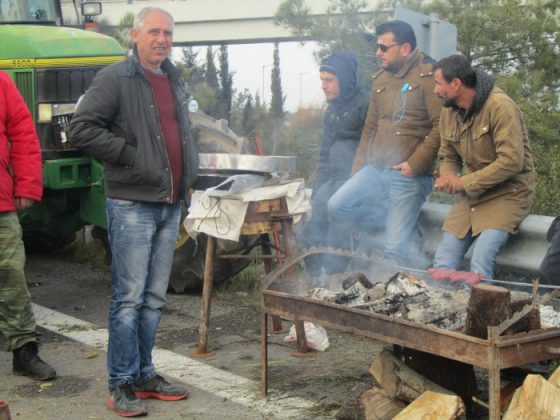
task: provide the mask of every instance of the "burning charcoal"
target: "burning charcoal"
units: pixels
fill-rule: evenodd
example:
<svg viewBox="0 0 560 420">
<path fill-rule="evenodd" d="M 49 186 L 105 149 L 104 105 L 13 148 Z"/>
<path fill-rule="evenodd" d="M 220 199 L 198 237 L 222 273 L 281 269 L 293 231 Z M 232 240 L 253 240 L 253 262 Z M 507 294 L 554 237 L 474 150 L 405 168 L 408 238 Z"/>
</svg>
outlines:
<svg viewBox="0 0 560 420">
<path fill-rule="evenodd" d="M 362 285 L 362 283 L 358 281 L 352 286 L 348 289 L 338 294 L 335 303 L 353 306 L 363 304 L 369 301 L 368 289 Z"/>
<path fill-rule="evenodd" d="M 343 290 L 347 290 L 358 282 L 367 289 L 372 289 L 373 285 L 369 280 L 363 273 L 359 272 L 353 272 L 355 273 L 351 273 L 342 283 Z"/>
<path fill-rule="evenodd" d="M 391 295 L 397 294 L 401 294 L 407 296 L 413 296 L 423 292 L 427 292 L 427 286 L 425 282 L 416 278 L 407 272 L 399 272 L 392 277 L 386 284 L 386 292 Z"/>
<path fill-rule="evenodd" d="M 313 288 L 308 291 L 306 296 L 313 299 L 318 300 L 329 302 L 335 302 L 339 294 L 323 288 Z"/>
<path fill-rule="evenodd" d="M 372 287 L 367 293 L 371 300 L 376 300 L 382 298 L 385 294 L 385 284 L 383 283 L 378 283 Z"/>
</svg>

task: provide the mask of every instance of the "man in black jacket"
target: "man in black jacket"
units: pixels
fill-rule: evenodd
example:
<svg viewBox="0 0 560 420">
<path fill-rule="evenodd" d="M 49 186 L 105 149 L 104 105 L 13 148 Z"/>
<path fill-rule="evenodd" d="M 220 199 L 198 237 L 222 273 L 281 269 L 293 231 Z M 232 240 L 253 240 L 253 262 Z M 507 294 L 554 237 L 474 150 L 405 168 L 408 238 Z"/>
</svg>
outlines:
<svg viewBox="0 0 560 420">
<path fill-rule="evenodd" d="M 137 14 L 131 33 L 135 54 L 125 60 L 100 71 L 79 104 L 71 124 L 71 141 L 75 146 L 103 162 L 107 187 L 108 232 L 112 256 L 112 280 L 113 292 L 109 316 L 108 372 L 109 407 L 122 416 L 138 416 L 147 414 L 141 398 L 157 398 L 163 400 L 179 400 L 188 397 L 186 387 L 171 384 L 156 373 L 151 355 L 168 285 L 181 211 L 180 201 L 187 199 L 188 189 L 196 177 L 198 168 L 198 156 L 189 128 L 187 108 L 188 96 L 180 84 L 178 72 L 167 58 L 172 49 L 173 18 L 163 9 L 146 7 Z"/>
<path fill-rule="evenodd" d="M 323 121 L 323 128 L 318 165 L 315 176 L 311 203 L 312 207 L 312 216 L 304 229 L 300 238 L 300 243 L 305 247 L 329 245 L 329 218 L 327 210 L 327 201 L 350 176 L 353 161 L 367 113 L 369 101 L 369 94 L 358 85 L 357 60 L 353 53 L 346 51 L 339 51 L 322 60 L 320 68 L 320 77 L 324 93 L 328 104 Z M 306 266 L 310 275 L 314 277 L 320 275 L 324 265 L 321 258 L 316 255 L 306 259 Z"/>
</svg>

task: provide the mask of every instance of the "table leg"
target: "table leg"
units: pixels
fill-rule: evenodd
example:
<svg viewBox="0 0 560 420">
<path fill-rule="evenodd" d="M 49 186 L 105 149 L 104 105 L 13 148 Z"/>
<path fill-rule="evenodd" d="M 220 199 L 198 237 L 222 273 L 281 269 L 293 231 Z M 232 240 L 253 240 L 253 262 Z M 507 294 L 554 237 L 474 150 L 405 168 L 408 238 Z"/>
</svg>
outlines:
<svg viewBox="0 0 560 420">
<path fill-rule="evenodd" d="M 213 236 L 208 235 L 205 263 L 201 309 L 197 349 L 189 354 L 192 356 L 197 357 L 206 357 L 211 356 L 215 353 L 212 351 L 208 351 L 208 330 L 211 306 L 211 297 L 213 286 L 214 265 L 216 250 L 216 240 Z"/>
</svg>

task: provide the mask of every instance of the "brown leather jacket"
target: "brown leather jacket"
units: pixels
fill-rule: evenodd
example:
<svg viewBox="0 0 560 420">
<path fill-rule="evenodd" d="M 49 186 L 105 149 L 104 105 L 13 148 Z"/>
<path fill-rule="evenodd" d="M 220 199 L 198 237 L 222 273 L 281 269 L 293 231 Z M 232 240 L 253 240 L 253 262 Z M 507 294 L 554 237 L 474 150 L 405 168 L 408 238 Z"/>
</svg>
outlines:
<svg viewBox="0 0 560 420">
<path fill-rule="evenodd" d="M 369 109 L 352 169 L 354 173 L 366 164 L 371 163 L 380 167 L 387 167 L 407 161 L 416 175 L 431 172 L 440 144 L 438 124 L 443 101 L 434 92 L 433 61 L 417 50 L 410 55 L 401 69 L 396 73 L 381 71 L 375 75 L 371 93 Z"/>
</svg>

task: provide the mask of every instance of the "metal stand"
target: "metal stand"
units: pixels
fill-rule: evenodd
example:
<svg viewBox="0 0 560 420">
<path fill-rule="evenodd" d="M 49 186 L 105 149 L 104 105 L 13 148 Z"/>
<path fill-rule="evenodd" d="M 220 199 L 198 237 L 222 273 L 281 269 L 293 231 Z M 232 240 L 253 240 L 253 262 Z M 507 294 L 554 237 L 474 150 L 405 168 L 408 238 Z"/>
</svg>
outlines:
<svg viewBox="0 0 560 420">
<path fill-rule="evenodd" d="M 273 259 L 279 263 L 283 262 L 284 258 L 292 256 L 295 248 L 292 227 L 292 216 L 288 214 L 287 206 L 284 198 L 273 199 L 251 202 L 248 208 L 244 223 L 241 230 L 241 234 L 248 235 L 261 235 L 261 253 L 259 257 L 264 260 L 265 271 L 269 273 L 273 268 Z M 216 238 L 209 235 L 207 243 L 200 320 L 197 349 L 189 354 L 194 357 L 209 357 L 216 353 L 208 349 L 208 333 L 211 305 L 211 297 L 214 279 L 214 263 L 216 258 L 230 258 L 238 256 L 232 255 L 216 256 Z M 298 352 L 305 353 L 307 349 L 303 327 L 303 321 L 296 321 L 296 328 L 298 332 Z M 281 316 L 272 315 L 272 333 L 284 333 L 288 331 L 282 328 Z M 270 234 L 275 235 L 275 255 L 273 255 L 269 238 Z M 281 232 L 285 243 L 282 249 L 279 236 Z M 265 325 L 267 320 L 265 315 L 264 319 Z M 303 331 L 300 336 L 299 330 Z"/>
</svg>

